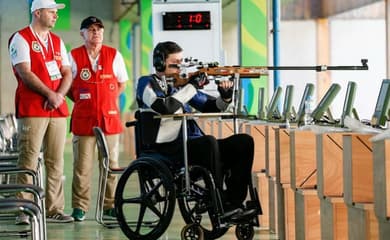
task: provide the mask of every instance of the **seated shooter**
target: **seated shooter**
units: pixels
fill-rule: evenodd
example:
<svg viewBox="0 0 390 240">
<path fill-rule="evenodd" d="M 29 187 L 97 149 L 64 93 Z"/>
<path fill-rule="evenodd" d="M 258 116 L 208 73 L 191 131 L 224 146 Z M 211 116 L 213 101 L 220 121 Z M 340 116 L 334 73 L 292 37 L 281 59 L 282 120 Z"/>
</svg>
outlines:
<svg viewBox="0 0 390 240">
<path fill-rule="evenodd" d="M 153 65 L 157 73 L 141 77 L 138 82 L 136 99 L 141 112 L 149 111 L 159 114 L 177 114 L 191 112 L 191 108 L 195 109 L 200 112 L 220 112 L 226 110 L 232 101 L 233 82 L 229 80 L 222 81 L 217 85 L 220 96 L 216 98 L 198 90 L 208 83 L 207 76 L 200 74 L 193 76 L 186 80 L 176 80 L 174 85 L 167 83 L 165 76 L 171 76 L 180 72 L 176 65 L 182 63 L 182 48 L 175 42 L 168 41 L 158 43 L 153 52 Z M 253 216 L 257 211 L 245 209 L 243 204 L 246 197 L 251 179 L 251 172 L 254 154 L 254 142 L 251 136 L 244 134 L 236 134 L 226 138 L 217 140 L 212 136 L 204 134 L 194 120 L 188 120 L 187 126 L 188 138 L 187 142 L 188 150 L 188 160 L 190 165 L 199 165 L 205 167 L 212 173 L 217 187 L 221 193 L 224 206 L 225 217 L 233 221 L 239 221 Z M 175 165 L 183 166 L 183 144 L 181 128 L 181 121 L 166 118 L 154 120 L 156 126 L 149 128 L 148 136 L 154 136 L 155 140 L 149 150 L 157 153 L 170 161 Z"/>
</svg>

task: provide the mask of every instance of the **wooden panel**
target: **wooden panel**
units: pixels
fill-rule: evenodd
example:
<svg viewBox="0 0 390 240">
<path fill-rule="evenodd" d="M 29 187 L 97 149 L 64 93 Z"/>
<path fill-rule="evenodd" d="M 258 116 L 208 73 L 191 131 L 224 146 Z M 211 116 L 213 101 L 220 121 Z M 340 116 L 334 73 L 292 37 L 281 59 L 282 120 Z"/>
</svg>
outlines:
<svg viewBox="0 0 390 240">
<path fill-rule="evenodd" d="M 218 120 L 217 124 L 218 126 L 218 138 L 225 138 L 230 136 L 234 134 L 234 125 L 232 120 Z"/>
<path fill-rule="evenodd" d="M 269 196 L 268 177 L 264 174 L 266 173 L 256 173 L 255 175 L 254 173 L 255 181 L 254 179 L 255 185 L 258 191 L 259 199 L 262 209 L 262 215 L 259 216 L 260 226 L 262 227 L 269 228 Z"/>
<path fill-rule="evenodd" d="M 320 211 L 319 200 L 316 194 L 312 195 L 305 195 L 305 239 L 309 240 L 313 240 L 320 239 Z"/>
<path fill-rule="evenodd" d="M 280 150 L 279 154 L 280 160 L 280 182 L 281 184 L 285 184 L 290 183 L 291 177 L 290 175 L 291 171 L 291 165 L 290 167 L 291 162 L 290 157 L 290 137 L 289 130 L 287 129 L 280 129 L 282 130 L 278 132 L 279 134 L 279 140 Z"/>
<path fill-rule="evenodd" d="M 196 120 L 198 124 L 202 130 L 206 135 L 213 135 L 212 132 L 212 127 L 211 120 L 206 118 L 200 118 Z"/>
<path fill-rule="evenodd" d="M 379 239 L 379 226 L 377 218 L 375 216 L 373 208 L 373 204 L 357 204 L 353 206 L 348 205 L 348 235 L 349 239 L 358 240 L 374 240 Z"/>
<path fill-rule="evenodd" d="M 323 163 L 322 167 L 323 177 L 323 196 L 343 196 L 343 166 L 342 137 L 342 133 L 330 133 L 323 136 Z"/>
<path fill-rule="evenodd" d="M 293 188 L 315 188 L 317 180 L 316 179 L 316 144 L 315 134 L 310 131 L 302 131 L 299 130 L 290 132 L 291 162 L 291 183 Z"/>
<path fill-rule="evenodd" d="M 295 214 L 296 222 L 295 226 L 296 230 L 296 239 L 305 240 L 316 240 L 321 239 L 320 228 L 320 203 L 319 199 L 317 195 L 317 191 L 313 190 L 302 189 L 295 192 Z"/>
<path fill-rule="evenodd" d="M 336 198 L 332 197 L 333 198 L 324 198 L 320 200 L 321 208 L 321 239 L 328 239 L 341 240 L 348 239 L 348 221 L 347 208 L 342 198 L 340 197 Z"/>
<path fill-rule="evenodd" d="M 350 154 L 352 155 L 351 160 L 352 181 L 351 185 L 352 189 L 352 203 L 371 203 L 374 201 L 373 180 L 373 158 L 371 142 L 368 140 L 373 136 L 370 134 L 356 134 L 351 136 L 351 150 Z"/>
<path fill-rule="evenodd" d="M 278 233 L 278 207 L 277 202 L 278 204 L 277 186 L 276 179 L 272 177 L 268 177 L 269 185 L 269 226 L 271 227 L 269 227 L 272 232 Z"/>
<path fill-rule="evenodd" d="M 333 209 L 332 207 L 332 209 L 334 213 L 334 216 L 332 224 L 333 224 L 334 235 L 334 239 L 336 240 L 340 240 L 347 239 L 348 235 L 348 219 L 347 208 L 344 202 L 342 201 L 340 202 L 332 202 Z"/>
<path fill-rule="evenodd" d="M 285 229 L 285 239 L 288 240 L 295 240 L 295 200 L 294 191 L 290 188 L 289 184 L 285 184 L 281 186 L 283 186 L 284 195 L 285 221 L 284 219 Z"/>
<path fill-rule="evenodd" d="M 266 165 L 268 176 L 272 177 L 276 177 L 276 169 L 275 142 L 275 137 L 273 128 L 276 126 L 266 126 L 266 132 L 267 150 L 266 156 L 267 154 Z"/>
<path fill-rule="evenodd" d="M 254 156 L 254 160 L 252 168 L 252 172 L 256 172 L 265 171 L 266 165 L 265 160 L 266 156 L 265 149 L 265 125 L 260 125 L 246 124 L 245 127 L 245 132 L 253 137 L 255 143 Z"/>
<path fill-rule="evenodd" d="M 373 143 L 373 148 L 374 170 L 374 196 L 375 212 L 377 217 L 381 220 L 387 221 L 390 216 L 390 184 L 388 184 L 390 181 L 390 140 L 382 140 Z"/>
</svg>

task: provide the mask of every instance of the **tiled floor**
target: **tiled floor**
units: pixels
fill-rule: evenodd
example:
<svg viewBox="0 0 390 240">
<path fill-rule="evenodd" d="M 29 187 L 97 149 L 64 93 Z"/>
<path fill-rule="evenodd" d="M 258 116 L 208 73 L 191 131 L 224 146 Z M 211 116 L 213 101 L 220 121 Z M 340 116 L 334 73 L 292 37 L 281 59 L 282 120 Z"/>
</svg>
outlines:
<svg viewBox="0 0 390 240">
<path fill-rule="evenodd" d="M 119 228 L 106 228 L 100 225 L 94 220 L 96 192 L 97 192 L 97 181 L 98 177 L 95 173 L 93 181 L 93 201 L 91 204 L 91 209 L 87 214 L 87 219 L 83 222 L 79 222 L 64 224 L 59 224 L 47 223 L 47 232 L 48 240 L 113 240 L 126 239 L 126 237 Z M 67 144 L 65 159 L 65 174 L 64 179 L 65 187 L 66 205 L 65 212 L 69 214 L 71 213 L 71 193 L 72 171 L 72 167 L 71 144 Z M 180 240 L 180 232 L 184 225 L 184 223 L 180 215 L 179 210 L 175 210 L 175 215 L 170 224 L 170 226 L 164 235 L 159 239 L 164 240 Z M 254 240 L 267 240 L 278 239 L 276 235 L 271 233 L 266 229 L 259 228 L 261 229 L 255 229 L 255 235 Z M 11 228 L 14 229 L 21 229 L 21 227 L 14 225 L 13 219 L 5 222 L 3 220 L 0 224 L 0 232 Z M 237 239 L 234 232 L 234 226 L 220 239 L 229 240 Z M 14 235 L 11 237 L 0 237 L 2 239 L 16 239 Z M 94 172 L 97 173 L 97 163 Z M 126 159 L 126 157 L 122 157 L 122 159 Z"/>
</svg>

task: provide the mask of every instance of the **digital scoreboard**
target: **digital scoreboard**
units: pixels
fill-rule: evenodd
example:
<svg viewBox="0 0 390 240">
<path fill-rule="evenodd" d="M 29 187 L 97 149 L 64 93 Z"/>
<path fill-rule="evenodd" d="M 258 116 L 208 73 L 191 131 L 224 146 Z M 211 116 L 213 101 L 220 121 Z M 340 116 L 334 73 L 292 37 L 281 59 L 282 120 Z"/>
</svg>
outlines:
<svg viewBox="0 0 390 240">
<path fill-rule="evenodd" d="M 180 12 L 162 12 L 163 19 L 162 17 L 163 23 L 163 30 L 209 30 L 211 23 L 210 11 L 184 11 Z"/>
</svg>

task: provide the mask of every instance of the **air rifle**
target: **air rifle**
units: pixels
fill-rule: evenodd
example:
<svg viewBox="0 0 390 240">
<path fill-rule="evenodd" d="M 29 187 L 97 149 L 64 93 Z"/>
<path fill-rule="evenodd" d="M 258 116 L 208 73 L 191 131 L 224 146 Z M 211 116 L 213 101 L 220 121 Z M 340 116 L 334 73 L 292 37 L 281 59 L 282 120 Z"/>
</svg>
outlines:
<svg viewBox="0 0 390 240">
<path fill-rule="evenodd" d="M 179 76 L 174 76 L 175 78 L 179 77 L 185 79 L 197 74 L 204 73 L 209 76 L 222 77 L 226 77 L 230 76 L 232 77 L 237 74 L 242 78 L 258 78 L 264 75 L 268 75 L 268 71 L 273 70 L 296 70 L 300 71 L 305 70 L 313 70 L 319 72 L 334 70 L 368 70 L 367 59 L 361 59 L 362 66 L 329 66 L 325 65 L 311 66 L 219 66 L 218 62 L 208 63 L 203 63 L 193 59 L 188 60 L 186 59 L 183 64 L 170 64 L 169 67 L 181 69 Z M 187 74 L 187 68 L 191 67 L 195 67 L 196 71 Z"/>
</svg>

